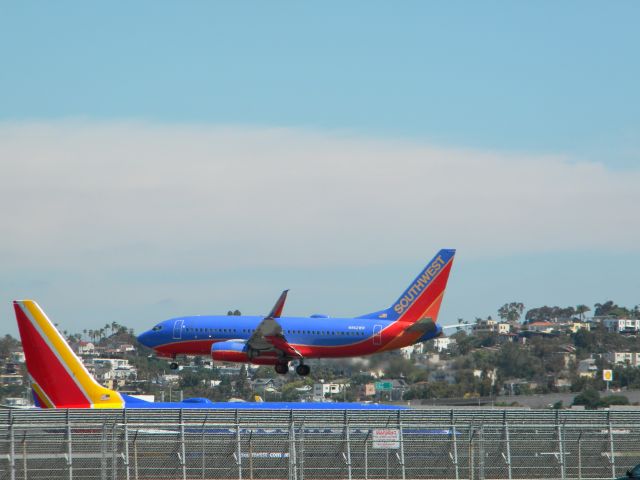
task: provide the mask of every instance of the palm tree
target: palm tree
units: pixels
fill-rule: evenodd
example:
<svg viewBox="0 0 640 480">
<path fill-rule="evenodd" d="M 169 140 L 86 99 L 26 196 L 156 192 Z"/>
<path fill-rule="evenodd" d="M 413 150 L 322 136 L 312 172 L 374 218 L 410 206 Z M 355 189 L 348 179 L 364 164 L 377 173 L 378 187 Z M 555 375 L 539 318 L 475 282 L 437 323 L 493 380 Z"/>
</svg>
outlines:
<svg viewBox="0 0 640 480">
<path fill-rule="evenodd" d="M 83 334 L 86 338 L 87 335 L 87 331 L 88 333 L 87 329 L 83 329 Z"/>
<path fill-rule="evenodd" d="M 584 314 L 589 311 L 590 311 L 590 308 L 588 306 L 581 304 L 576 306 L 576 313 L 578 314 L 581 321 L 584 321 Z"/>
</svg>

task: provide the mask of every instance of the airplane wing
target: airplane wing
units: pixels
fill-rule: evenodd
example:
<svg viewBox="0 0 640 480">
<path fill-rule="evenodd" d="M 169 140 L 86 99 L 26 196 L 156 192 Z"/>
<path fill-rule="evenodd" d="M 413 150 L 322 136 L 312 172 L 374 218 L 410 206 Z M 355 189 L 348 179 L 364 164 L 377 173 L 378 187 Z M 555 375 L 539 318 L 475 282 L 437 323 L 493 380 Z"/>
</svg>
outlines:
<svg viewBox="0 0 640 480">
<path fill-rule="evenodd" d="M 283 334 L 282 328 L 277 319 L 281 316 L 287 296 L 288 290 L 284 290 L 268 316 L 264 318 L 256 328 L 251 337 L 247 340 L 247 344 L 251 349 L 260 352 L 276 349 L 288 357 L 303 357 L 298 351 L 288 343 Z"/>
</svg>

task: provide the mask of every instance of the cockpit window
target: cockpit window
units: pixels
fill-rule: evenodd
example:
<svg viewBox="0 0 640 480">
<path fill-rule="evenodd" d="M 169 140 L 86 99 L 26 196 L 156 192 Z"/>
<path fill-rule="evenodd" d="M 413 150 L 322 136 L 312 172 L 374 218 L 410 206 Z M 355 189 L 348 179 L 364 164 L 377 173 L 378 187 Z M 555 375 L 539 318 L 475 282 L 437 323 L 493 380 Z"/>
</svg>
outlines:
<svg viewBox="0 0 640 480">
<path fill-rule="evenodd" d="M 162 329 L 164 327 L 161 325 L 157 325 L 152 328 L 152 331 L 158 331 Z"/>
</svg>

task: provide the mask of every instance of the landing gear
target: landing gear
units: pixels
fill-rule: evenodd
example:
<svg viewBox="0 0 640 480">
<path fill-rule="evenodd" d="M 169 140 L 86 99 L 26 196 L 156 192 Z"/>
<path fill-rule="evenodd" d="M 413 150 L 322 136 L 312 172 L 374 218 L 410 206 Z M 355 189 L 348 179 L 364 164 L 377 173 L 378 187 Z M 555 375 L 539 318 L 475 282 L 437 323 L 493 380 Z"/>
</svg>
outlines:
<svg viewBox="0 0 640 480">
<path fill-rule="evenodd" d="M 276 373 L 281 374 L 287 374 L 289 370 L 288 365 L 288 363 L 277 363 L 274 368 L 275 368 Z"/>
<path fill-rule="evenodd" d="M 301 364 L 296 367 L 296 373 L 301 376 L 305 376 L 309 375 L 310 371 L 310 367 L 309 366 L 304 364 Z"/>
<path fill-rule="evenodd" d="M 180 367 L 179 366 L 177 362 L 174 362 L 170 363 L 170 369 L 172 370 L 176 370 Z"/>
</svg>

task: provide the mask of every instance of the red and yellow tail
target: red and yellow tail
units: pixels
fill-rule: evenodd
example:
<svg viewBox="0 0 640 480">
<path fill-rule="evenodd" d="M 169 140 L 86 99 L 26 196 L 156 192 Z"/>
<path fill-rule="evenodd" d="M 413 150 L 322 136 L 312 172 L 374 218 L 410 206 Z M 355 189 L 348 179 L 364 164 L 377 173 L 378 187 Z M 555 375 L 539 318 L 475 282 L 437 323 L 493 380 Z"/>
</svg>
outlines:
<svg viewBox="0 0 640 480">
<path fill-rule="evenodd" d="M 407 324 L 412 324 L 428 318 L 436 323 L 455 254 L 455 249 L 441 249 L 419 274 L 393 305 L 388 309 L 365 315 L 359 318 L 398 320 Z"/>
<path fill-rule="evenodd" d="M 31 378 L 35 401 L 41 408 L 124 408 L 124 401 L 119 393 L 99 385 L 87 370 L 37 303 L 32 300 L 14 301 L 14 307 L 26 361 L 27 370 Z"/>
</svg>

